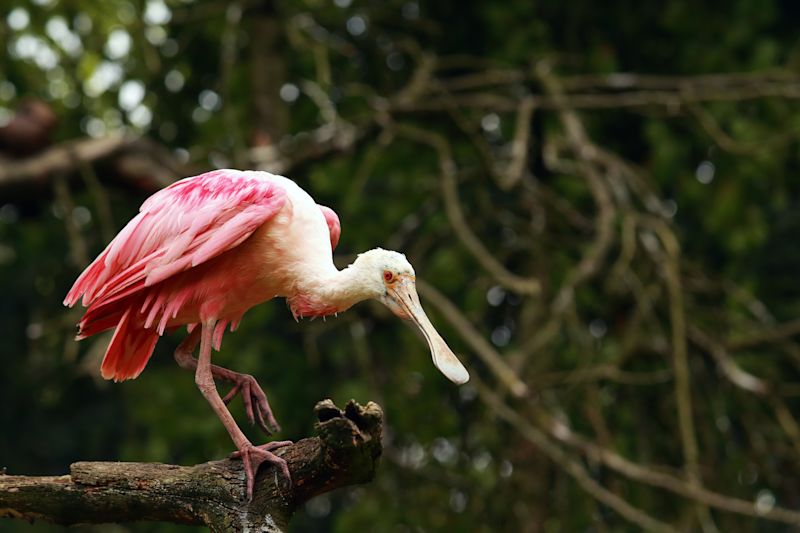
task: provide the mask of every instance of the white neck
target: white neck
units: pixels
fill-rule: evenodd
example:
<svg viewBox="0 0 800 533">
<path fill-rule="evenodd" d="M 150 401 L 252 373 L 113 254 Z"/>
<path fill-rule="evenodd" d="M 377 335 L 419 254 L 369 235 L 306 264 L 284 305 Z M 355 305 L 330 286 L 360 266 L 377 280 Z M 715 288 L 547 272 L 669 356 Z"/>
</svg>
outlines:
<svg viewBox="0 0 800 533">
<path fill-rule="evenodd" d="M 358 266 L 354 264 L 334 273 L 334 274 L 327 279 L 321 288 L 320 295 L 326 300 L 334 304 L 346 305 L 345 309 L 359 302 L 375 296 L 374 292 L 365 279 L 368 273 Z"/>
<path fill-rule="evenodd" d="M 314 316 L 331 314 L 343 311 L 355 304 L 366 299 L 379 297 L 383 290 L 381 282 L 375 283 L 369 276 L 370 272 L 361 265 L 355 263 L 342 270 L 333 269 L 309 278 L 300 287 L 297 295 L 289 298 L 289 303 L 296 316 Z"/>
</svg>

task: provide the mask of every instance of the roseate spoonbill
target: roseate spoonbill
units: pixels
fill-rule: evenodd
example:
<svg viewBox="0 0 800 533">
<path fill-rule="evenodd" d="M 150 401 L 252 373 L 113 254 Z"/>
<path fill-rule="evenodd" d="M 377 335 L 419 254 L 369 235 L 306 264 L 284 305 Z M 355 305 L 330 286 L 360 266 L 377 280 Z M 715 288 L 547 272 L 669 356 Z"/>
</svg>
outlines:
<svg viewBox="0 0 800 533">
<path fill-rule="evenodd" d="M 187 326 L 189 334 L 174 353 L 179 366 L 195 371 L 195 382 L 229 433 L 245 466 L 248 499 L 252 497 L 255 475 L 262 462 L 277 464 L 289 480 L 287 464 L 272 451 L 291 442 L 280 441 L 254 447 L 236 424 L 225 404 L 241 393 L 248 419 L 269 433 L 280 430 L 263 391 L 254 378 L 211 364 L 211 348 L 219 350 L 225 327 L 235 330 L 247 309 L 276 297 L 285 297 L 295 318 L 331 315 L 346 310 L 355 303 L 371 298 L 383 302 L 396 316 L 413 321 L 427 340 L 435 366 L 457 385 L 466 382 L 470 376 L 425 315 L 416 292 L 414 270 L 403 254 L 378 248 L 361 254 L 344 270 L 336 269 L 331 256 L 340 236 L 339 218 L 331 209 L 317 204 L 303 189 L 285 177 L 254 171 L 220 170 L 181 180 L 147 198 L 138 213 L 79 277 L 63 303 L 72 307 L 80 298 L 87 309 L 79 324 L 78 340 L 115 327 L 101 366 L 102 377 L 119 381 L 136 378 L 143 371 L 161 334 L 179 326 Z M 217 392 L 214 379 L 233 383 L 233 388 L 223 400 Z M 199 358 L 191 356 L 199 342 Z"/>
</svg>

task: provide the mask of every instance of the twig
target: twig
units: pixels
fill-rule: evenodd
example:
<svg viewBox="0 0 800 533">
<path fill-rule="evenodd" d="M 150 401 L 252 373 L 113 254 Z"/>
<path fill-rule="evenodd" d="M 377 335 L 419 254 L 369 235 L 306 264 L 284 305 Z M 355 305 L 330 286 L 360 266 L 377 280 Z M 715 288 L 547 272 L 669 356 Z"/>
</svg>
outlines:
<svg viewBox="0 0 800 533">
<path fill-rule="evenodd" d="M 669 310 L 672 338 L 673 361 L 675 381 L 675 392 L 678 410 L 678 420 L 685 463 L 685 471 L 690 484 L 701 486 L 701 480 L 699 472 L 699 455 L 696 431 L 693 416 L 691 388 L 688 360 L 686 314 L 685 313 L 680 273 L 680 246 L 676 237 L 663 221 L 649 217 L 642 217 L 642 224 L 648 226 L 658 235 L 663 246 L 666 257 L 655 259 L 663 268 L 669 299 Z M 709 516 L 707 509 L 700 508 L 701 518 Z"/>
<path fill-rule="evenodd" d="M 482 335 L 478 333 L 466 317 L 440 292 L 423 280 L 417 279 L 417 286 L 424 299 L 440 311 L 451 325 L 457 330 L 459 334 L 490 369 L 497 378 L 514 396 L 519 397 L 525 396 L 528 391 L 527 385 L 523 383 L 511 367 L 506 363 L 502 357 Z"/>
<path fill-rule="evenodd" d="M 597 212 L 595 224 L 596 234 L 592 243 L 583 254 L 581 259 L 567 274 L 564 282 L 553 300 L 547 323 L 523 346 L 517 367 L 523 365 L 529 358 L 552 340 L 560 329 L 562 318 L 574 303 L 574 297 L 577 286 L 589 279 L 597 273 L 613 241 L 612 227 L 616 211 L 607 187 L 593 162 L 597 152 L 589 139 L 581 122 L 574 110 L 566 108 L 560 114 L 561 122 L 567 134 L 569 143 L 578 160 L 573 169 L 586 180 L 597 207 Z M 563 99 L 563 93 L 548 64 L 541 63 L 536 67 L 536 72 L 548 92 L 556 99 Z"/>
<path fill-rule="evenodd" d="M 755 347 L 762 344 L 775 343 L 787 340 L 792 337 L 800 335 L 800 319 L 796 319 L 784 323 L 769 327 L 764 328 L 745 334 L 741 334 L 725 342 L 725 348 L 733 351 L 742 350 Z"/>
<path fill-rule="evenodd" d="M 626 385 L 646 386 L 668 382 L 672 377 L 672 370 L 668 368 L 649 372 L 636 372 L 620 370 L 615 364 L 603 364 L 595 366 L 567 371 L 547 373 L 537 376 L 533 382 L 536 389 L 557 386 L 569 386 L 582 383 L 606 380 Z"/>
<path fill-rule="evenodd" d="M 624 499 L 612 493 L 594 480 L 580 463 L 571 458 L 558 446 L 543 433 L 528 423 L 515 411 L 508 407 L 485 385 L 478 378 L 474 378 L 474 383 L 481 397 L 495 413 L 515 428 L 518 432 L 535 445 L 550 459 L 571 476 L 588 493 L 597 500 L 611 508 L 623 517 L 644 530 L 675 533 L 677 530 L 633 506 Z"/>
<path fill-rule="evenodd" d="M 530 134 L 531 120 L 535 107 L 533 98 L 529 96 L 522 99 L 517 113 L 515 131 L 511 146 L 511 160 L 498 182 L 501 189 L 508 190 L 512 189 L 515 185 L 521 181 L 527 166 L 527 155 L 530 149 Z"/>
<path fill-rule="evenodd" d="M 456 234 L 478 263 L 494 277 L 499 284 L 512 291 L 525 295 L 537 295 L 541 289 L 538 280 L 522 277 L 510 272 L 497 260 L 472 231 L 467 223 L 466 218 L 461 208 L 457 190 L 456 167 L 449 145 L 444 137 L 429 131 L 406 124 L 391 124 L 390 128 L 398 134 L 410 139 L 430 146 L 435 149 L 439 158 L 443 196 L 447 215 Z"/>
<path fill-rule="evenodd" d="M 601 462 L 606 466 L 632 480 L 667 490 L 685 498 L 697 501 L 717 509 L 745 516 L 784 523 L 795 526 L 800 526 L 800 512 L 776 506 L 764 511 L 756 510 L 752 501 L 744 500 L 726 496 L 709 490 L 699 485 L 690 483 L 672 475 L 642 466 L 627 459 L 609 449 L 597 445 L 575 433 L 562 422 L 540 413 L 543 426 L 554 439 L 578 449 L 591 459 Z M 513 419 L 515 424 L 531 426 L 517 414 Z"/>
<path fill-rule="evenodd" d="M 687 105 L 712 102 L 739 102 L 769 98 L 779 98 L 789 100 L 800 100 L 800 82 L 767 82 L 762 85 L 740 87 L 733 91 L 723 88 L 698 89 L 689 94 L 676 90 L 655 90 L 629 91 L 607 94 L 569 94 L 563 100 L 540 95 L 532 95 L 533 101 L 536 107 L 544 110 L 579 109 L 611 110 L 647 108 L 664 108 L 674 114 L 681 112 Z M 514 112 L 517 108 L 518 102 L 517 98 L 496 93 L 476 92 L 453 95 L 453 102 L 461 108 L 490 109 L 495 112 Z M 445 110 L 442 103 L 429 99 L 421 99 L 412 103 L 399 103 L 391 110 L 399 112 L 424 112 Z"/>
<path fill-rule="evenodd" d="M 565 91 L 569 93 L 581 91 L 609 90 L 616 91 L 626 91 L 634 89 L 647 90 L 665 90 L 697 92 L 698 89 L 727 89 L 735 92 L 741 86 L 778 82 L 800 82 L 800 77 L 789 69 L 774 69 L 754 72 L 705 74 L 693 76 L 661 76 L 622 72 L 603 74 L 566 75 L 560 79 Z M 503 69 L 490 67 L 479 71 L 450 78 L 446 83 L 449 91 L 470 90 L 484 87 L 521 84 L 534 79 L 536 74 L 519 69 Z M 464 66 L 472 68 L 479 64 L 480 58 L 464 59 Z M 444 64 L 446 57 L 440 61 Z"/>
<path fill-rule="evenodd" d="M 726 349 L 722 344 L 715 341 L 707 334 L 698 327 L 694 326 L 689 326 L 689 335 L 692 340 L 710 354 L 717 364 L 719 369 L 728 380 L 736 386 L 742 389 L 762 396 L 767 394 L 772 388 L 766 381 L 751 374 L 742 369 L 730 355 Z"/>
</svg>

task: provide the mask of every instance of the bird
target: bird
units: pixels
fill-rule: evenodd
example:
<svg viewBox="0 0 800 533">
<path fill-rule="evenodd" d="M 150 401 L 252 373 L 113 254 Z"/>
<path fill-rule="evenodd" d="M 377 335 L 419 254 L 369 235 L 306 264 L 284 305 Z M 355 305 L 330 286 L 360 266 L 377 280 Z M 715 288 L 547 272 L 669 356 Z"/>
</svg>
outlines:
<svg viewBox="0 0 800 533">
<path fill-rule="evenodd" d="M 417 293 L 415 271 L 402 253 L 376 248 L 359 254 L 349 266 L 340 270 L 333 263 L 333 252 L 342 233 L 339 218 L 331 208 L 317 204 L 305 190 L 288 178 L 262 171 L 222 169 L 179 180 L 147 198 L 138 212 L 76 280 L 63 301 L 69 308 L 80 302 L 86 309 L 78 324 L 77 341 L 114 328 L 99 371 L 104 379 L 120 381 L 137 378 L 146 366 L 161 335 L 185 327 L 188 334 L 173 354 L 180 367 L 194 371 L 196 385 L 224 426 L 237 449 L 231 456 L 242 459 L 248 500 L 252 499 L 256 473 L 263 462 L 278 466 L 288 483 L 292 482 L 286 461 L 273 452 L 292 441 L 274 441 L 254 446 L 237 425 L 226 405 L 241 394 L 248 420 L 270 435 L 280 430 L 264 392 L 253 377 L 211 364 L 212 350 L 219 351 L 226 328 L 234 332 L 248 309 L 274 298 L 285 298 L 294 319 L 335 315 L 366 299 L 379 300 L 395 315 L 415 324 L 427 341 L 434 364 L 449 380 L 459 385 L 469 381 L 469 373 L 437 331 L 424 312 Z M 232 383 L 233 387 L 223 399 L 216 388 L 216 381 Z M 192 356 L 199 344 L 198 357 Z"/>
</svg>

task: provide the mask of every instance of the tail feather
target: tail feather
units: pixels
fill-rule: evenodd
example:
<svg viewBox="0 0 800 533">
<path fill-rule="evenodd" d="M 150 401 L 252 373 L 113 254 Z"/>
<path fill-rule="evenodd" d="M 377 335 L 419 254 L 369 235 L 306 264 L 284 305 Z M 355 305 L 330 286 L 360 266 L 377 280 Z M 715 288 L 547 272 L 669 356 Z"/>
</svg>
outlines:
<svg viewBox="0 0 800 533">
<path fill-rule="evenodd" d="M 68 293 L 63 303 L 69 307 L 73 307 L 83 296 L 83 305 L 87 307 L 94 297 L 94 294 L 102 284 L 107 276 L 107 271 L 105 267 L 105 258 L 108 253 L 104 251 L 84 271 L 77 279 Z"/>
<path fill-rule="evenodd" d="M 80 339 L 88 337 L 114 327 L 119 323 L 123 315 L 127 309 L 138 308 L 143 296 L 135 294 L 140 287 L 131 287 L 112 297 L 103 298 L 91 304 L 82 317 L 78 325 L 79 329 L 78 338 Z M 135 314 L 135 310 L 131 313 Z"/>
<path fill-rule="evenodd" d="M 134 307 L 129 307 L 121 317 L 104 357 L 101 367 L 101 374 L 103 378 L 118 381 L 136 378 L 142 372 L 150 358 L 159 337 L 158 333 L 151 329 L 145 329 L 139 325 L 134 324 L 131 318 L 136 315 Z"/>
</svg>

